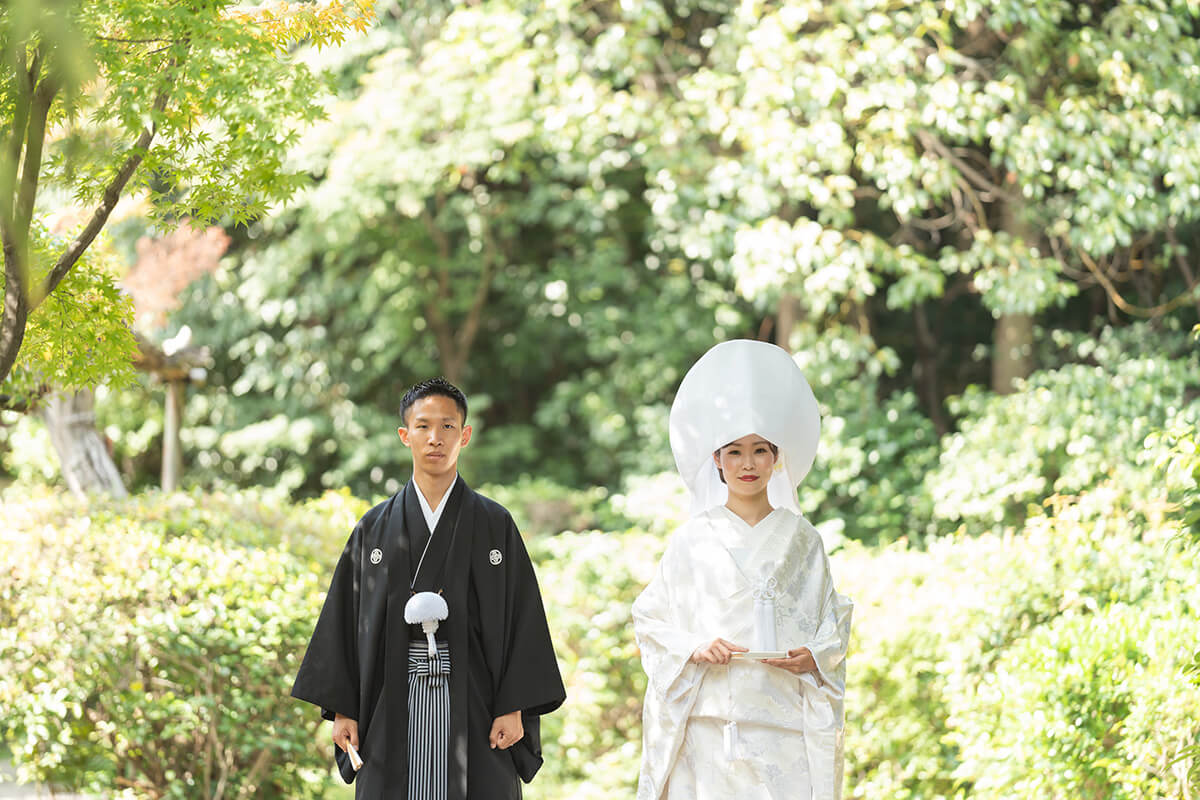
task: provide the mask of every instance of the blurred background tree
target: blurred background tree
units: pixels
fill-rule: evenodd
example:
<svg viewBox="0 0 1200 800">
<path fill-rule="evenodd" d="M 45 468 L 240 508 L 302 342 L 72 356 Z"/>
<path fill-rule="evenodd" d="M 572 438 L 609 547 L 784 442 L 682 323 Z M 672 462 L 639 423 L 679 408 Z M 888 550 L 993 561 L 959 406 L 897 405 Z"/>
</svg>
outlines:
<svg viewBox="0 0 1200 800">
<path fill-rule="evenodd" d="M 0 9 L 0 109 L 7 124 L 0 156 L 0 232 L 4 254 L 3 313 L 0 317 L 0 395 L 6 408 L 29 409 L 47 392 L 62 391 L 69 395 L 42 403 L 68 483 L 76 490 L 123 488 L 92 423 L 90 388 L 103 379 L 117 386 L 133 377 L 129 304 L 115 299 L 114 274 L 99 257 L 86 258 L 123 197 L 144 196 L 156 219 L 226 220 L 233 225 L 262 215 L 270 203 L 291 196 L 303 178 L 283 167 L 284 156 L 301 129 L 318 117 L 319 78 L 279 55 L 301 39 L 317 46 L 340 42 L 348 30 L 366 27 L 371 4 L 360 0 L 323 7 L 240 7 L 227 0 L 172 5 L 134 0 L 114 2 L 18 0 Z M 45 215 L 71 205 L 85 210 L 60 238 L 49 235 Z"/>
<path fill-rule="evenodd" d="M 228 230 L 233 242 L 221 268 L 186 291 L 168 334 L 184 325 L 215 354 L 210 386 L 187 407 L 190 481 L 279 485 L 304 495 L 345 484 L 364 497 L 393 490 L 407 477 L 406 453 L 395 444 L 396 399 L 421 376 L 444 373 L 467 388 L 481 435 L 463 458 L 481 483 L 538 475 L 569 486 L 619 487 L 623 479 L 669 468 L 665 415 L 682 370 L 712 343 L 735 335 L 773 339 L 798 353 L 827 414 L 823 457 L 802 498 L 807 512 L 856 539 L 921 535 L 966 517 L 923 485 L 925 473 L 997 447 L 986 425 L 961 438 L 974 413 L 1005 406 L 985 399 L 1044 384 L 1031 401 L 1065 409 L 1053 386 L 1074 386 L 1070 364 L 1111 370 L 1135 349 L 1178 366 L 1149 370 L 1146 392 L 1162 397 L 1153 425 L 1184 412 L 1197 392 L 1195 351 L 1184 333 L 1197 318 L 1196 243 L 1197 47 L 1195 11 L 1187 4 L 780 2 L 776 3 L 580 4 L 381 5 L 378 26 L 346 46 L 302 56 L 337 86 L 327 117 L 290 149 L 286 168 L 313 177 L 284 210 Z M 120 432 L 138 429 L 137 408 L 118 400 L 100 408 L 133 485 L 152 481 L 152 442 Z M 1051 487 L 1070 458 L 1106 458 L 1083 437 L 1029 479 Z M 1049 423 L 1029 416 L 1004 432 L 1006 447 L 1021 427 Z"/>
</svg>

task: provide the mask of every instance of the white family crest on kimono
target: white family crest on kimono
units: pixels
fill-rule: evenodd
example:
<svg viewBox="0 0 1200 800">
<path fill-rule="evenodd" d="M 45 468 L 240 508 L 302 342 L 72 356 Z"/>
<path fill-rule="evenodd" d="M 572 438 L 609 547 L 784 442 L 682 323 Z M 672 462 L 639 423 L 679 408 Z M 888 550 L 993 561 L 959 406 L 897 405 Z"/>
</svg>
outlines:
<svg viewBox="0 0 1200 800">
<path fill-rule="evenodd" d="M 821 537 L 803 517 L 779 508 L 753 528 L 721 505 L 691 519 L 672 536 L 655 578 L 633 605 L 635 628 L 649 682 L 644 708 L 644 749 L 638 800 L 657 800 L 665 795 L 691 719 L 734 722 L 739 732 L 757 729 L 756 752 L 748 752 L 739 734 L 735 753 L 770 764 L 791 765 L 786 782 L 774 787 L 746 787 L 736 797 L 809 798 L 795 782 L 797 771 L 817 800 L 834 800 L 840 796 L 845 666 L 851 604 L 834 590 Z M 764 584 L 774 586 L 774 634 L 780 648 L 809 647 L 819 671 L 798 675 L 757 662 L 735 660 L 724 666 L 691 663 L 693 651 L 718 636 L 760 647 L 754 630 L 763 624 L 755 608 Z M 699 799 L 722 796 L 703 789 L 724 785 L 718 774 L 730 771 L 721 747 L 706 759 L 697 759 L 686 768 L 714 773 L 687 778 Z M 774 566 L 773 573 L 764 579 L 761 567 Z M 797 753 L 798 737 L 802 737 L 802 753 Z"/>
</svg>

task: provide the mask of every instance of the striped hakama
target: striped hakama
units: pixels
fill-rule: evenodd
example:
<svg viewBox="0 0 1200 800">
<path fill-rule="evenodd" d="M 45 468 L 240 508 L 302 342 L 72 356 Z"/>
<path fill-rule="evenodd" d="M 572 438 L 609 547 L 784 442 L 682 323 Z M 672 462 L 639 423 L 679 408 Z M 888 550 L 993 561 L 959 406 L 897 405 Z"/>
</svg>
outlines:
<svg viewBox="0 0 1200 800">
<path fill-rule="evenodd" d="M 450 664 L 448 643 L 437 642 L 437 657 L 430 660 L 427 640 L 410 642 L 408 658 L 408 741 L 409 777 L 408 800 L 445 800 L 447 793 L 447 764 L 450 721 L 450 705 L 449 682 Z"/>
</svg>

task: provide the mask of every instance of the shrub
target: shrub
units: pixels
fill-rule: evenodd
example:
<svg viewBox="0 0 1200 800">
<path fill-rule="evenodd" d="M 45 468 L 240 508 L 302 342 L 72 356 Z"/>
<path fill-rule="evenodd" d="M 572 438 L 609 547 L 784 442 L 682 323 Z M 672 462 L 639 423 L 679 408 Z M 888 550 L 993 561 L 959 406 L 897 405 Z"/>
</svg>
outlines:
<svg viewBox="0 0 1200 800">
<path fill-rule="evenodd" d="M 1195 544 L 1200 545 L 1200 438 L 1197 434 L 1195 426 L 1178 423 L 1171 428 L 1154 434 L 1147 438 L 1146 447 L 1157 454 L 1156 466 L 1173 505 L 1172 511 L 1185 533 L 1189 533 Z"/>
<path fill-rule="evenodd" d="M 933 425 L 919 406 L 916 396 L 910 391 L 888 392 L 884 387 L 887 377 L 899 368 L 899 360 L 891 350 L 877 348 L 866 335 L 843 327 L 834 338 L 827 329 L 801 325 L 794 339 L 798 361 L 822 409 L 822 433 L 816 464 L 800 487 L 799 506 L 831 543 L 842 537 L 870 544 L 886 543 L 900 539 L 919 540 L 934 532 L 931 502 L 922 478 L 936 463 L 939 443 Z"/>
<path fill-rule="evenodd" d="M 527 796 L 533 800 L 570 798 L 581 800 L 633 796 L 641 748 L 641 705 L 646 686 L 632 629 L 631 602 L 651 578 L 665 543 L 662 538 L 632 530 L 623 533 L 591 532 L 565 534 L 533 541 L 531 546 L 568 695 L 567 704 L 542 722 L 547 760 L 537 779 L 528 787 Z"/>
<path fill-rule="evenodd" d="M 575 531 L 597 529 L 614 530 L 627 526 L 629 522 L 612 509 L 607 488 L 596 486 L 587 489 L 577 489 L 566 487 L 544 478 L 530 478 L 525 476 L 510 484 L 490 484 L 479 487 L 478 491 L 500 503 L 511 513 L 520 531 L 528 538 L 555 534 L 565 531 Z"/>
<path fill-rule="evenodd" d="M 1200 422 L 1200 356 L 1178 330 L 1156 333 L 1143 325 L 1130 332 L 1104 334 L 1075 344 L 1077 362 L 1033 374 L 1015 393 L 1001 396 L 973 387 L 950 404 L 953 411 L 963 419 L 960 431 L 943 439 L 940 463 L 927 479 L 926 490 L 933 499 L 935 516 L 950 526 L 965 523 L 975 530 L 1019 524 L 1029 506 L 1052 494 L 1079 494 L 1111 481 L 1135 497 L 1160 498 L 1163 493 L 1153 465 L 1162 448 L 1144 449 L 1147 436 L 1164 427 L 1195 428 Z M 1135 334 L 1158 343 L 1151 353 Z"/>
<path fill-rule="evenodd" d="M 1200 634 L 1200 555 L 1180 533 L 1178 518 L 1104 484 L 1081 497 L 1054 497 L 1015 531 L 941 537 L 874 548 L 850 541 L 830 556 L 837 585 L 857 603 L 849 663 L 846 748 L 848 798 L 1115 798 L 1180 798 L 1195 796 L 1200 730 L 1200 689 L 1191 678 L 1200 666 L 1193 653 Z M 315 797 L 332 794 L 324 732 L 315 744 L 316 714 L 286 694 L 319 607 L 332 563 L 363 503 L 338 493 L 295 506 L 263 495 L 149 495 L 85 509 L 59 494 L 6 495 L 0 549 L 0 723 L 24 777 L 125 797 Z M 641 529 L 571 533 L 529 539 L 567 688 L 568 704 L 543 721 L 546 765 L 526 794 L 533 800 L 589 800 L 633 794 L 640 754 L 640 712 L 645 683 L 631 627 L 630 604 L 655 571 L 669 526 Z M 632 487 L 619 506 L 625 512 L 679 514 L 677 486 L 649 481 Z"/>
<path fill-rule="evenodd" d="M 1171 767 L 1169 755 L 1187 755 L 1181 744 L 1197 738 L 1196 689 L 1182 679 L 1183 661 L 1200 629 L 1191 619 L 1200 596 L 1200 574 L 1191 555 L 1175 546 L 1175 526 L 1159 514 L 1159 525 L 1148 525 L 1131 511 L 1131 498 L 1106 486 L 1083 497 L 1054 499 L 1018 532 L 932 538 L 922 550 L 905 541 L 880 549 L 849 542 L 831 557 L 838 587 L 856 601 L 847 708 L 847 796 L 857 798 L 992 798 L 1001 768 L 1011 777 L 1051 768 L 1061 773 L 1102 775 L 1107 783 L 1073 784 L 1082 800 L 1088 786 L 1128 786 L 1112 797 L 1180 797 L 1189 760 Z M 632 795 L 640 753 L 640 701 L 646 687 L 630 625 L 629 604 L 653 573 L 667 530 L 651 535 L 638 531 L 568 534 L 531 543 L 568 688 L 568 704 L 545 721 L 547 762 L 529 797 L 583 799 Z M 1014 749 L 1030 719 L 1051 706 L 1062 721 L 1074 704 L 1091 715 L 1091 724 L 1078 729 L 1072 750 L 1058 746 L 1049 721 L 1037 746 Z M 1075 636 L 1064 655 L 1088 642 L 1095 621 L 1107 638 L 1082 674 L 1069 656 L 1044 658 L 1045 642 Z M 1120 631 L 1140 615 L 1150 621 L 1149 659 L 1115 659 L 1130 640 Z M 1054 797 L 1045 786 L 1009 782 L 1006 797 Z M 993 692 L 999 675 L 1008 676 L 1004 692 Z M 1115 744 L 1104 738 L 1113 729 L 1121 735 Z M 1060 688 L 1064 694 L 1052 704 L 1047 698 Z M 1142 699 L 1123 706 L 1129 694 Z M 1108 672 L 1096 667 L 1111 660 Z"/>
<path fill-rule="evenodd" d="M 112 506 L 90 517 L 63 497 L 50 495 L 21 502 L 5 497 L 5 527 L 0 533 L 0 678 L 0 724 L 23 779 L 129 798 L 312 798 L 329 767 L 313 741 L 317 720 L 311 709 L 289 698 L 288 691 L 318 609 L 325 584 L 299 559 L 261 535 L 253 548 L 204 537 L 189 523 L 175 529 L 170 522 L 195 497 L 133 503 L 120 515 Z M 218 528 L 221 520 L 198 503 L 191 510 Z"/>
<path fill-rule="evenodd" d="M 1185 797 L 1187 764 L 1170 768 L 1169 757 L 1200 736 L 1196 690 L 1180 674 L 1200 632 L 1194 613 L 1200 597 L 1200 575 L 1194 555 L 1177 547 L 1177 528 L 1167 523 L 1151 527 L 1138 521 L 1116 491 L 1102 490 L 1076 500 L 1059 498 L 1016 533 L 938 539 L 922 553 L 899 544 L 879 553 L 849 548 L 840 555 L 842 586 L 856 601 L 856 623 L 850 660 L 847 740 L 848 791 L 851 798 Z"/>
<path fill-rule="evenodd" d="M 1180 680 L 1182 666 L 1190 660 L 1190 648 L 1200 633 L 1196 620 L 1180 619 L 1177 607 L 1155 609 L 1119 603 L 1096 612 L 1084 610 L 1062 616 L 1032 632 L 1001 655 L 970 698 L 957 695 L 956 738 L 963 752 L 957 775 L 971 782 L 973 799 L 1031 797 L 1079 800 L 1131 800 L 1154 797 L 1189 797 L 1187 782 L 1169 767 L 1186 744 L 1196 742 L 1200 690 Z"/>
</svg>

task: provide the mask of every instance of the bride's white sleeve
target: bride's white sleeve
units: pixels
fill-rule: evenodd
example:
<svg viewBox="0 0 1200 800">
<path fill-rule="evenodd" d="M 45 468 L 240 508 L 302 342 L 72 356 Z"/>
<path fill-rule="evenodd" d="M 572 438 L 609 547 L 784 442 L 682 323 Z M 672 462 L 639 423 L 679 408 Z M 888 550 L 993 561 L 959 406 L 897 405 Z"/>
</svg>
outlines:
<svg viewBox="0 0 1200 800">
<path fill-rule="evenodd" d="M 649 689 L 662 701 L 673 702 L 691 690 L 701 677 L 702 666 L 690 662 L 692 653 L 707 642 L 704 635 L 692 630 L 686 610 L 679 608 L 676 599 L 675 583 L 682 577 L 687 578 L 686 564 L 681 564 L 679 549 L 673 539 L 659 564 L 653 579 L 632 605 L 634 629 L 644 669 L 648 677 Z"/>
<path fill-rule="evenodd" d="M 814 564 L 823 572 L 822 604 L 819 627 L 811 642 L 806 644 L 812 653 L 817 666 L 817 672 L 802 674 L 800 684 L 803 696 L 805 723 L 805 747 L 812 779 L 813 797 L 817 800 L 840 800 L 842 787 L 844 710 L 846 672 L 845 657 L 848 649 L 853 603 L 834 589 L 827 557 L 822 546 Z"/>
<path fill-rule="evenodd" d="M 686 565 L 679 562 L 673 536 L 653 579 L 633 604 L 632 612 L 635 633 L 648 683 L 643 706 L 643 750 L 636 800 L 660 800 L 676 760 L 689 717 L 705 673 L 704 666 L 690 662 L 691 654 L 705 641 L 703 636 L 690 629 L 688 609 L 680 609 L 675 589 L 680 577 L 686 580 Z"/>
</svg>

